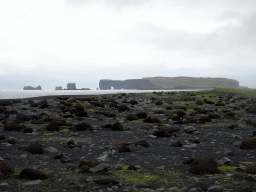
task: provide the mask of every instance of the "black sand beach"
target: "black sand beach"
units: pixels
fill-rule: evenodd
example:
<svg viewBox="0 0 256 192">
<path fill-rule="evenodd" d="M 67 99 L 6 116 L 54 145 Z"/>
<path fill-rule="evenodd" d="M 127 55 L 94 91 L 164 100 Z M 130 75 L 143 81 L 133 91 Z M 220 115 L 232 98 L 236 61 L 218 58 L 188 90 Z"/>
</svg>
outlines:
<svg viewBox="0 0 256 192">
<path fill-rule="evenodd" d="M 79 95 L 67 96 L 50 96 L 0 101 L 0 166 L 1 176 L 0 187 L 1 191 L 128 191 L 206 191 L 210 192 L 219 191 L 256 191 L 256 168 L 255 164 L 256 132 L 256 90 L 215 89 L 206 91 L 194 92 L 161 92 L 133 94 L 95 95 L 83 96 Z"/>
</svg>

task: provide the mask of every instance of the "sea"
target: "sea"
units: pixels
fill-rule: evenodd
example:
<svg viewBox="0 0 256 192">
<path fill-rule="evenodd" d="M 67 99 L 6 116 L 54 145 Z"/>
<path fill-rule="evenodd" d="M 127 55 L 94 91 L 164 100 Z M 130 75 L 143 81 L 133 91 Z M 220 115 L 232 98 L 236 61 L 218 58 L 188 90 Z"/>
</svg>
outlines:
<svg viewBox="0 0 256 192">
<path fill-rule="evenodd" d="M 0 91 L 0 99 L 18 99 L 31 98 L 45 96 L 51 96 L 76 95 L 83 96 L 108 94 L 125 93 L 142 93 L 159 92 L 176 91 L 174 92 L 181 91 L 199 91 L 203 89 L 197 89 L 187 90 L 189 89 L 183 90 L 134 90 L 27 90 L 7 89 L 3 89 L 1 90 Z"/>
</svg>

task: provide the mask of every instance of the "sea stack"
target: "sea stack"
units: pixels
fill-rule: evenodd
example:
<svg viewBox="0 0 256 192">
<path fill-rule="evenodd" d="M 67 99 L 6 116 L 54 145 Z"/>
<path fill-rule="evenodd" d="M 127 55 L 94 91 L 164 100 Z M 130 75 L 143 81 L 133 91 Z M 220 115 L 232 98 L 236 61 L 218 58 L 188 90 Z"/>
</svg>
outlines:
<svg viewBox="0 0 256 192">
<path fill-rule="evenodd" d="M 54 89 L 57 90 L 62 90 L 62 87 L 60 86 L 58 86 Z"/>
<path fill-rule="evenodd" d="M 42 90 L 41 86 L 39 85 L 38 87 L 26 86 L 22 89 L 24 90 Z"/>
<path fill-rule="evenodd" d="M 67 90 L 76 90 L 76 84 L 74 83 L 68 83 L 67 86 Z"/>
</svg>

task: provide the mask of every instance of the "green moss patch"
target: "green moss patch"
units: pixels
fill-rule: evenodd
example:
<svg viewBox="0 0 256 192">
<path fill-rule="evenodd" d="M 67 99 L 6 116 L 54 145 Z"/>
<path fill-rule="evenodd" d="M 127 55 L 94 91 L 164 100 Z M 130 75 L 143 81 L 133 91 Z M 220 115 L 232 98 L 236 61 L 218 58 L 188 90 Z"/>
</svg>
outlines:
<svg viewBox="0 0 256 192">
<path fill-rule="evenodd" d="M 43 137 L 41 138 L 37 138 L 30 140 L 33 141 L 37 141 L 52 142 L 65 142 L 70 138 L 66 137 Z M 79 142 L 89 142 L 90 140 L 91 139 L 85 138 L 74 138 Z"/>
<path fill-rule="evenodd" d="M 134 120 L 130 122 L 137 123 L 143 123 L 143 121 L 141 120 Z"/>
<path fill-rule="evenodd" d="M 156 169 L 150 170 L 144 169 L 140 169 L 136 171 L 127 170 L 128 166 L 124 166 L 123 165 L 122 170 L 115 171 L 112 175 L 122 183 L 126 183 L 135 184 L 144 183 L 165 185 L 182 186 L 186 185 L 188 184 L 183 181 L 182 180 L 182 176 L 183 178 L 184 174 L 178 170 L 172 170 L 168 169 L 162 170 Z"/>
<path fill-rule="evenodd" d="M 240 167 L 226 166 L 220 166 L 222 167 L 218 167 L 218 170 L 221 172 L 229 171 L 233 171 L 237 169 L 238 168 L 246 169 L 244 168 L 246 167 Z"/>
</svg>

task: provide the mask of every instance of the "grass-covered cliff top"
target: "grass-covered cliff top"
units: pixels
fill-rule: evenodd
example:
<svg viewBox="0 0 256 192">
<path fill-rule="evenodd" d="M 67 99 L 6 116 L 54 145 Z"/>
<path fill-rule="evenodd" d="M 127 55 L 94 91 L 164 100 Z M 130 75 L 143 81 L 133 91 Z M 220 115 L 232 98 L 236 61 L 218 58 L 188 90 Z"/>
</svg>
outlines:
<svg viewBox="0 0 256 192">
<path fill-rule="evenodd" d="M 213 78 L 193 77 L 154 77 L 152 78 L 142 78 L 148 80 L 154 85 L 160 88 L 166 89 L 179 88 L 227 88 L 238 88 L 240 83 L 236 80 L 223 78 Z"/>
</svg>

